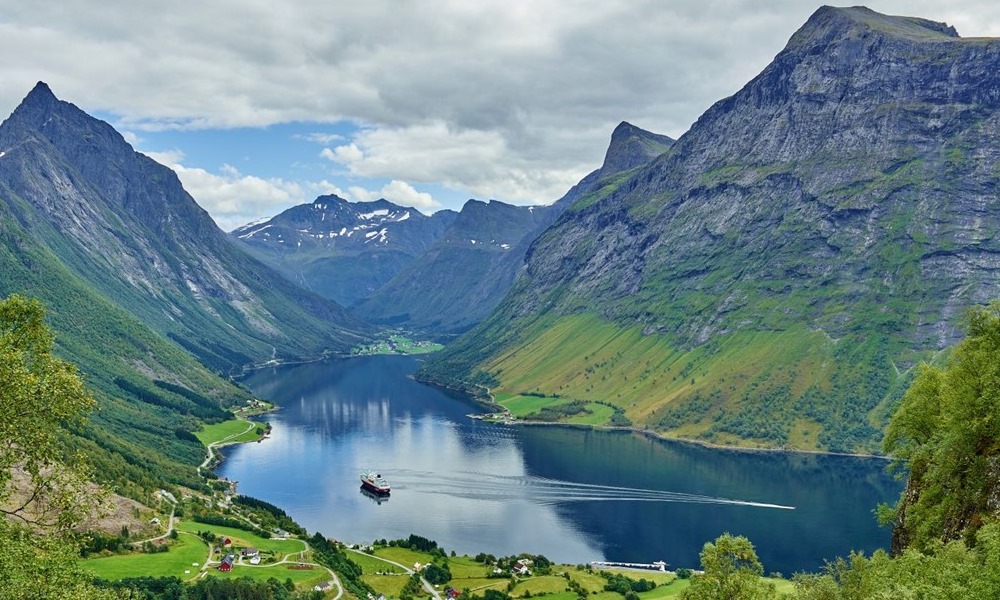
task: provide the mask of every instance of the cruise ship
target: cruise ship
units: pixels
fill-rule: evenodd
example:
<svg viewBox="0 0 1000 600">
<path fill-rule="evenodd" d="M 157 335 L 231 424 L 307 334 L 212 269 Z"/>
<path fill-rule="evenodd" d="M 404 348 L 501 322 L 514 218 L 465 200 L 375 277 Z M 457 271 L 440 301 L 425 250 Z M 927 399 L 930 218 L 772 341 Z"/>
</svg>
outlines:
<svg viewBox="0 0 1000 600">
<path fill-rule="evenodd" d="M 367 471 L 362 473 L 360 477 L 361 481 L 362 487 L 378 494 L 388 495 L 390 492 L 390 485 L 381 475 L 373 471 Z"/>
</svg>

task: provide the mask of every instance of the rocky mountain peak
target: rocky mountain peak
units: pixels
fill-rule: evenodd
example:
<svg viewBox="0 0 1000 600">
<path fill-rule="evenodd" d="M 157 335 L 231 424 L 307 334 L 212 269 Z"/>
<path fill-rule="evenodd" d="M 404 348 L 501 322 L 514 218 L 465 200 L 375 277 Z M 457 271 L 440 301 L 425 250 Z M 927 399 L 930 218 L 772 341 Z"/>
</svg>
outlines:
<svg viewBox="0 0 1000 600">
<path fill-rule="evenodd" d="M 946 40 L 960 37 L 955 28 L 944 23 L 914 17 L 896 16 L 881 14 L 863 6 L 840 8 L 828 6 L 823 6 L 816 11 L 790 39 L 786 49 L 795 49 L 807 51 L 824 47 L 834 40 L 877 34 L 882 36 L 919 41 Z"/>
<path fill-rule="evenodd" d="M 668 136 L 652 133 L 635 126 L 623 120 L 613 131 L 610 144 L 606 153 L 604 162 L 600 171 L 600 177 L 606 177 L 631 168 L 647 163 L 653 158 L 668 150 L 673 145 L 674 140 Z"/>
<path fill-rule="evenodd" d="M 23 100 L 22 104 L 29 105 L 49 105 L 58 102 L 58 100 L 46 82 L 39 81 Z"/>
</svg>

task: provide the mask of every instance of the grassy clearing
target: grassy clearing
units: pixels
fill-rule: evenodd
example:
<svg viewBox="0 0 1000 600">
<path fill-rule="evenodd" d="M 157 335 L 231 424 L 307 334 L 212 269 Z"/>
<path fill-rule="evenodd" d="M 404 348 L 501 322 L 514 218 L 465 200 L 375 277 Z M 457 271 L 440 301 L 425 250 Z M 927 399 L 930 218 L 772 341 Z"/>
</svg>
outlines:
<svg viewBox="0 0 1000 600">
<path fill-rule="evenodd" d="M 331 579 L 329 572 L 325 568 L 317 567 L 310 569 L 291 569 L 289 563 L 277 564 L 279 565 L 262 566 L 242 565 L 238 564 L 234 565 L 233 570 L 228 572 L 217 571 L 215 564 L 208 569 L 209 576 L 230 579 L 248 577 L 263 581 L 274 578 L 282 582 L 289 578 L 300 589 L 309 589 L 318 584 Z"/>
<path fill-rule="evenodd" d="M 568 581 L 561 576 L 551 575 L 547 576 L 534 576 L 520 581 L 514 588 L 512 595 L 517 596 L 525 596 L 529 591 L 531 595 L 558 593 L 564 592 L 568 590 Z"/>
<path fill-rule="evenodd" d="M 509 580 L 505 578 L 488 578 L 480 577 L 480 578 L 452 579 L 448 584 L 459 589 L 464 589 L 477 592 L 482 595 L 483 590 L 489 589 L 493 589 L 501 591 L 506 591 L 507 585 Z"/>
<path fill-rule="evenodd" d="M 521 417 L 538 412 L 541 408 L 565 403 L 568 401 L 560 398 L 542 397 L 517 394 L 505 394 L 503 400 L 500 400 L 501 395 L 497 396 L 498 401 L 512 413 L 516 417 Z"/>
<path fill-rule="evenodd" d="M 433 557 L 429 554 L 415 551 L 407 548 L 395 547 L 388 547 L 384 548 L 380 548 L 373 553 L 377 556 L 396 562 L 410 568 L 416 563 L 426 564 L 432 561 Z"/>
<path fill-rule="evenodd" d="M 263 424 L 240 419 L 236 419 L 220 423 L 206 425 L 194 435 L 206 446 L 213 443 L 228 442 L 253 442 L 263 437 L 256 434 L 256 428 L 265 426 Z"/>
<path fill-rule="evenodd" d="M 365 575 L 371 575 L 379 573 L 406 573 L 403 569 L 384 560 L 379 559 L 367 554 L 348 549 L 346 551 L 351 561 L 357 564 Z"/>
<path fill-rule="evenodd" d="M 181 534 L 171 545 L 169 551 L 164 553 L 148 554 L 142 553 L 104 557 L 85 560 L 81 564 L 98 577 L 109 580 L 116 580 L 128 577 L 148 576 L 155 577 L 175 576 L 182 579 L 190 578 L 199 571 L 208 554 L 208 545 L 197 536 Z M 186 570 L 191 572 L 185 574 Z"/>
<path fill-rule="evenodd" d="M 402 589 L 406 584 L 409 578 L 407 575 L 369 575 L 367 574 L 362 576 L 362 580 L 378 592 L 384 594 L 388 597 L 398 597 Z"/>
<path fill-rule="evenodd" d="M 586 408 L 591 412 L 573 416 L 563 422 L 578 424 L 601 426 L 609 423 L 615 411 L 612 407 L 603 404 L 593 403 L 587 403 Z"/>
<path fill-rule="evenodd" d="M 441 350 L 444 346 L 435 342 L 411 340 L 410 338 L 400 335 L 391 335 L 386 339 L 380 340 L 366 346 L 357 347 L 352 350 L 352 354 L 362 356 L 367 355 L 390 354 L 424 354 L 434 352 Z"/>
<path fill-rule="evenodd" d="M 582 570 L 575 570 L 575 568 L 567 570 L 571 578 L 578 583 L 585 589 L 590 592 L 597 592 L 602 591 L 607 581 L 597 574 Z"/>
<path fill-rule="evenodd" d="M 238 529 L 200 523 L 192 521 L 182 521 L 175 526 L 179 531 L 194 534 L 200 531 L 210 531 L 217 535 L 223 535 L 231 539 L 235 547 L 254 547 L 264 552 L 271 552 L 279 558 L 284 558 L 285 555 L 303 552 L 307 546 L 303 541 L 295 539 L 282 540 L 262 538 L 250 532 Z"/>
<path fill-rule="evenodd" d="M 464 557 L 454 557 L 449 559 L 449 568 L 454 579 L 465 578 L 481 578 L 487 576 L 490 568 L 481 563 L 477 562 L 470 557 L 462 556 Z"/>
<path fill-rule="evenodd" d="M 390 340 L 397 351 L 406 354 L 423 354 L 438 351 L 445 346 L 437 343 L 426 341 L 415 341 L 402 336 L 391 336 Z"/>
<path fill-rule="evenodd" d="M 654 589 L 650 591 L 638 594 L 640 600 L 659 600 L 663 598 L 676 598 L 685 590 L 690 586 L 690 579 L 676 579 L 663 585 L 659 585 Z"/>
</svg>

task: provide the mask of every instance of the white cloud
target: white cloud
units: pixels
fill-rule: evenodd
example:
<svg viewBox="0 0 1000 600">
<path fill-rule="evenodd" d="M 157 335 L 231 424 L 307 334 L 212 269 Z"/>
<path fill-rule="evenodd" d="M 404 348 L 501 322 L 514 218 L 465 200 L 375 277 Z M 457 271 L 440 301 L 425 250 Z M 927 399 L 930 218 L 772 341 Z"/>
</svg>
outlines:
<svg viewBox="0 0 1000 600">
<path fill-rule="evenodd" d="M 371 190 L 358 186 L 353 186 L 349 188 L 346 195 L 338 194 L 346 199 L 356 201 L 371 201 L 383 198 L 399 205 L 413 207 L 429 213 L 441 206 L 429 193 L 417 191 L 414 187 L 403 181 L 393 180 L 377 191 Z"/>
<path fill-rule="evenodd" d="M 314 133 L 293 136 L 294 138 L 323 145 L 329 145 L 335 142 L 341 142 L 347 140 L 342 134 L 330 133 L 314 132 Z"/>
<path fill-rule="evenodd" d="M 325 148 L 321 151 L 320 156 L 334 162 L 346 165 L 354 164 L 364 160 L 364 154 L 356 144 L 352 143 L 347 145 L 338 146 L 333 149 Z"/>
<path fill-rule="evenodd" d="M 529 202 L 551 201 L 600 163 L 611 131 L 620 120 L 677 137 L 714 102 L 735 92 L 767 64 L 818 5 L 797 0 L 777 0 L 767 3 L 732 0 L 577 0 L 455 0 L 289 3 L 278 8 L 268 0 L 244 0 L 237 5 L 219 0 L 150 3 L 116 0 L 88 4 L 56 0 L 42 3 L 5 2 L 0 23 L 0 54 L 18 59 L 0 62 L 0 115 L 8 113 L 39 78 L 49 82 L 56 93 L 88 110 L 119 115 L 118 126 L 136 132 L 169 128 L 220 128 L 300 122 L 330 123 L 345 120 L 363 128 L 351 141 L 317 133 L 309 139 L 328 148 L 323 153 L 353 174 L 421 184 L 440 184 L 477 196 Z M 949 21 L 965 36 L 1000 35 L 1000 5 L 994 1 L 870 0 L 874 10 Z"/>
<path fill-rule="evenodd" d="M 186 167 L 181 162 L 185 156 L 178 151 L 145 153 L 176 172 L 184 187 L 201 206 L 210 213 L 221 228 L 227 231 L 264 216 L 272 216 L 292 206 L 306 202 L 318 195 L 332 193 L 343 195 L 342 191 L 334 185 L 326 181 L 304 185 L 298 182 L 291 182 L 275 178 L 267 179 L 243 174 L 232 165 L 224 165 L 218 174 L 203 169 Z"/>
<path fill-rule="evenodd" d="M 529 149 L 520 154 L 513 152 L 502 135 L 495 131 L 453 130 L 442 122 L 411 127 L 364 130 L 358 133 L 350 144 L 324 150 L 322 156 L 346 167 L 351 174 L 360 177 L 385 178 L 399 177 L 403 180 L 424 183 L 438 183 L 453 189 L 466 191 L 478 197 L 537 203 L 553 202 L 588 172 L 569 157 L 544 164 L 536 152 Z M 579 131 L 563 132 L 552 142 L 568 146 L 579 141 Z"/>
</svg>

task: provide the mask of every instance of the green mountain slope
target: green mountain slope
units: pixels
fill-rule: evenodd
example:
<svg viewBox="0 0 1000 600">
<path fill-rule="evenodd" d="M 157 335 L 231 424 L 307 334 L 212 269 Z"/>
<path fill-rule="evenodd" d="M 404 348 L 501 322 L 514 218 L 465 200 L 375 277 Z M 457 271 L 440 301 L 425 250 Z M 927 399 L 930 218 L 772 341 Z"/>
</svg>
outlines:
<svg viewBox="0 0 1000 600">
<path fill-rule="evenodd" d="M 357 321 L 338 306 L 294 286 L 232 244 L 182 188 L 174 173 L 132 150 L 112 127 L 55 98 L 41 82 L 0 127 L 0 295 L 19 294 L 40 299 L 47 308 L 59 355 L 77 365 L 98 400 L 98 409 L 89 421 L 64 440 L 65 451 L 82 451 L 95 466 L 98 477 L 118 492 L 146 502 L 149 490 L 171 484 L 201 485 L 195 468 L 204 457 L 202 444 L 191 434 L 205 423 L 230 418 L 224 407 L 246 401 L 250 394 L 220 375 L 250 362 L 290 356 L 316 356 L 329 349 L 346 349 L 362 338 Z"/>
<path fill-rule="evenodd" d="M 736 94 L 713 105 L 665 155 L 623 178 L 610 190 L 580 198 L 530 247 L 525 267 L 508 296 L 487 320 L 427 365 L 422 375 L 430 380 L 486 384 L 507 395 L 529 392 L 558 396 L 552 404 L 577 399 L 613 402 L 636 424 L 670 435 L 714 442 L 846 451 L 875 451 L 884 421 L 916 361 L 956 342 L 963 307 L 986 301 L 1000 291 L 1000 218 L 996 203 L 1000 171 L 994 140 L 1000 128 L 999 74 L 1000 41 L 962 38 L 945 25 L 919 19 L 884 16 L 864 8 L 822 8 L 811 17 L 769 67 Z"/>
<path fill-rule="evenodd" d="M 212 368 L 223 372 L 249 362 L 278 357 L 315 356 L 326 350 L 346 350 L 359 341 L 362 325 L 337 305 L 297 287 L 235 246 L 183 189 L 173 171 L 134 151 L 110 125 L 86 115 L 72 104 L 58 100 L 44 83 L 39 83 L 0 128 L 0 183 L 22 202 L 8 205 L 14 216 L 72 272 L 159 333 L 174 339 Z"/>
<path fill-rule="evenodd" d="M 0 278 L 0 297 L 15 293 L 36 297 L 46 305 L 48 319 L 56 333 L 57 354 L 79 366 L 85 382 L 98 399 L 99 408 L 74 438 L 66 440 L 67 448 L 84 451 L 102 481 L 111 483 L 117 492 L 145 500 L 144 491 L 167 483 L 197 485 L 196 466 L 203 456 L 202 445 L 182 432 L 196 430 L 202 422 L 225 418 L 220 406 L 241 402 L 249 397 L 245 391 L 209 371 L 189 354 L 149 329 L 136 318 L 107 299 L 65 267 L 53 253 L 40 244 L 13 218 L 9 205 L 21 201 L 4 189 L 0 194 L 0 254 L 4 277 Z M 181 386 L 205 398 L 200 404 L 155 384 L 155 380 Z M 144 402 L 129 386 L 150 391 Z"/>
</svg>

